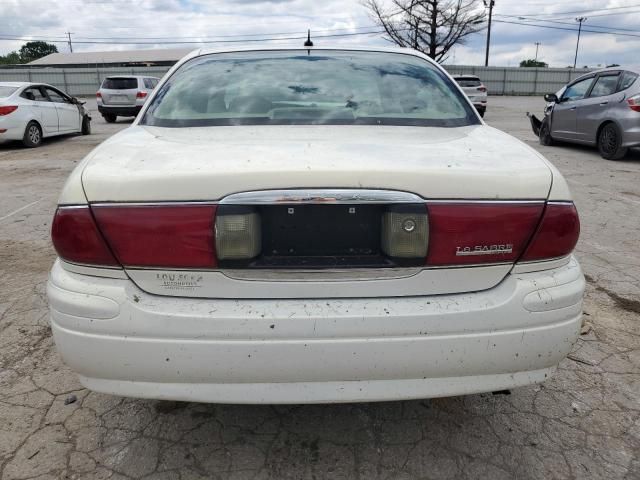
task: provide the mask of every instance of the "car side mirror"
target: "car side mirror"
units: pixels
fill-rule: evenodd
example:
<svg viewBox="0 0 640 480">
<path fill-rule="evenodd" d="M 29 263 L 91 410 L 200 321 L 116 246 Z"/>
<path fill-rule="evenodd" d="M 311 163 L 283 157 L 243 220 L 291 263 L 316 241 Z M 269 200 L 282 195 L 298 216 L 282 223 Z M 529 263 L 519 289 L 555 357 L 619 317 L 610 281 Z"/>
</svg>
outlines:
<svg viewBox="0 0 640 480">
<path fill-rule="evenodd" d="M 70 102 L 73 104 L 77 104 L 79 103 L 77 98 L 75 97 L 71 97 Z"/>
<path fill-rule="evenodd" d="M 545 101 L 549 102 L 550 103 L 559 103 L 559 100 L 556 94 L 551 93 L 549 94 L 545 94 L 544 97 Z"/>
</svg>

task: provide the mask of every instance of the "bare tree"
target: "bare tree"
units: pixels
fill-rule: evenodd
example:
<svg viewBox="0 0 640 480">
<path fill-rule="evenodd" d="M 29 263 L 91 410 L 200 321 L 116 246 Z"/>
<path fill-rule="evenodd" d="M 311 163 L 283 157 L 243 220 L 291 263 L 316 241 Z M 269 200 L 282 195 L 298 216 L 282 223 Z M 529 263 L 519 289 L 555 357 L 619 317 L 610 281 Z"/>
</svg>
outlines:
<svg viewBox="0 0 640 480">
<path fill-rule="evenodd" d="M 386 34 L 386 39 L 400 46 L 412 48 L 424 53 L 436 61 L 441 62 L 447 59 L 449 50 L 456 44 L 463 44 L 467 36 L 483 29 L 486 15 L 483 9 L 479 9 L 479 0 L 391 0 L 392 8 L 384 8 L 382 0 L 364 0 L 363 4 L 369 10 L 374 21 L 383 28 Z"/>
</svg>

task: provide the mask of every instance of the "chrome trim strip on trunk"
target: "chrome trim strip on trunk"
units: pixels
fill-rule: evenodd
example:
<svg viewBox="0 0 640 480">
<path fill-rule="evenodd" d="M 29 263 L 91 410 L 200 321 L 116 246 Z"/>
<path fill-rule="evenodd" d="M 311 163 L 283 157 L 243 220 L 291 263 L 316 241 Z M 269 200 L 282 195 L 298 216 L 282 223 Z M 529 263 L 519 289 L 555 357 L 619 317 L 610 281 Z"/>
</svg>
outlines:
<svg viewBox="0 0 640 480">
<path fill-rule="evenodd" d="M 281 190 L 268 190 L 237 193 L 224 197 L 218 204 L 269 205 L 286 203 L 305 204 L 363 204 L 420 203 L 424 203 L 424 199 L 415 194 L 401 191 L 361 189 L 285 189 Z"/>
</svg>

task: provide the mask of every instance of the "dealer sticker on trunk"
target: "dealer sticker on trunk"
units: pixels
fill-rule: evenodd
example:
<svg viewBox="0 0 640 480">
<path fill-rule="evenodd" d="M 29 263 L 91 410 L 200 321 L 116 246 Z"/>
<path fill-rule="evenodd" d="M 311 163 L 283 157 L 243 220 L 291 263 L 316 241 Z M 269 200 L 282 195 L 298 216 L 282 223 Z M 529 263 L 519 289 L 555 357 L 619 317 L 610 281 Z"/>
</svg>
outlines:
<svg viewBox="0 0 640 480">
<path fill-rule="evenodd" d="M 196 288 L 200 288 L 202 286 L 203 276 L 199 274 L 167 273 L 156 273 L 156 279 L 162 288 L 169 290 L 192 290 Z"/>
</svg>

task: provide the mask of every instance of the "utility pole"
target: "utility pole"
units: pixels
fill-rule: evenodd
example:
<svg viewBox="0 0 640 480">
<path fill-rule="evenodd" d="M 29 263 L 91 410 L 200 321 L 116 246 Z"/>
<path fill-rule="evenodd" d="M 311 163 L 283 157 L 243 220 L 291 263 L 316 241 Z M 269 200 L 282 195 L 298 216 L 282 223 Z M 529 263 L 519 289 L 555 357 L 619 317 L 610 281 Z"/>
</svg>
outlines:
<svg viewBox="0 0 640 480">
<path fill-rule="evenodd" d="M 535 58 L 535 62 L 537 63 L 538 53 L 538 49 L 541 43 L 539 42 L 535 42 L 536 48 Z"/>
<path fill-rule="evenodd" d="M 65 32 L 68 36 L 68 43 L 71 54 L 73 51 L 71 36 L 71 34 L 74 32 Z"/>
<path fill-rule="evenodd" d="M 581 30 L 582 23 L 586 21 L 588 19 L 585 17 L 579 17 L 575 19 L 579 23 L 579 27 L 577 40 L 576 49 L 573 68 L 575 69 L 576 67 L 578 53 Z"/>
<path fill-rule="evenodd" d="M 483 0 L 484 6 L 489 8 L 488 30 L 487 33 L 486 51 L 485 58 L 485 66 L 488 66 L 489 57 L 490 41 L 491 32 L 492 16 L 492 11 L 495 4 L 495 0 Z"/>
</svg>

